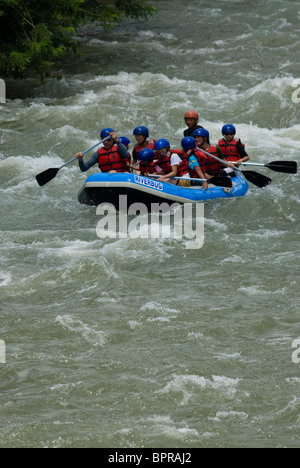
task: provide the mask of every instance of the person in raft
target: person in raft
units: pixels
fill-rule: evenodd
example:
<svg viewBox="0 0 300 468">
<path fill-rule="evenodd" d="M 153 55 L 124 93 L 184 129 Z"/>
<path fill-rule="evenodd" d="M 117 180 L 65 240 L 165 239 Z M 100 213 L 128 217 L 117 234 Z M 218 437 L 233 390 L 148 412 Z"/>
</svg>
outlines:
<svg viewBox="0 0 300 468">
<path fill-rule="evenodd" d="M 206 168 L 205 175 L 207 179 L 213 176 L 220 175 L 221 171 L 226 167 L 210 156 L 206 154 L 209 153 L 219 158 L 220 159 L 224 159 L 223 154 L 219 146 L 210 144 L 210 136 L 208 130 L 204 129 L 198 129 L 193 132 L 193 136 L 195 139 L 197 146 L 200 150 L 202 149 L 207 153 L 203 154 L 207 156 L 206 164 Z"/>
<path fill-rule="evenodd" d="M 129 150 L 130 141 L 126 136 L 122 136 L 120 137 L 119 138 L 120 142 L 126 147 L 128 154 L 128 159 L 127 161 L 129 166 L 131 163 L 131 154 Z"/>
<path fill-rule="evenodd" d="M 184 137 L 181 142 L 181 145 L 184 151 L 184 158 L 188 161 L 190 173 L 191 178 L 195 178 L 206 179 L 205 175 L 206 169 L 207 156 L 201 151 L 196 148 L 197 146 L 195 139 L 192 137 Z M 209 184 L 205 181 L 202 185 L 202 188 L 207 189 Z M 202 183 L 194 182 L 191 180 L 191 181 L 193 185 L 198 185 Z"/>
<path fill-rule="evenodd" d="M 155 154 L 153 150 L 149 148 L 145 148 L 138 152 L 138 162 L 134 165 L 129 165 L 129 167 L 135 170 L 140 172 L 140 175 L 145 176 L 149 176 L 152 174 L 162 174 L 162 170 L 161 169 L 157 164 Z"/>
<path fill-rule="evenodd" d="M 235 166 L 239 166 L 244 162 L 248 161 L 250 158 L 245 150 L 245 146 L 240 139 L 235 139 L 236 131 L 236 127 L 232 124 L 227 124 L 222 127 L 222 132 L 223 138 L 218 141 L 218 145 L 221 149 L 226 161 L 233 163 L 229 166 L 233 168 Z"/>
<path fill-rule="evenodd" d="M 179 150 L 170 150 L 170 144 L 168 140 L 164 139 L 159 139 L 161 140 L 156 141 L 154 149 L 157 153 L 158 157 L 157 164 L 162 170 L 164 174 L 158 180 L 163 182 L 167 182 L 185 187 L 190 187 L 190 181 L 189 166 L 187 161 L 184 157 L 184 153 Z M 181 180 L 175 179 L 170 179 L 173 177 L 181 177 Z"/>
<path fill-rule="evenodd" d="M 156 140 L 151 139 L 147 140 L 149 136 L 149 131 L 147 127 L 143 126 L 137 126 L 133 131 L 133 135 L 134 135 L 137 142 L 137 143 L 134 147 L 132 153 L 133 164 L 136 164 L 138 159 L 138 154 L 142 149 L 149 148 L 153 150 L 154 150 L 154 145 Z"/>
<path fill-rule="evenodd" d="M 198 125 L 199 115 L 196 111 L 190 110 L 191 111 L 187 111 L 184 115 L 184 119 L 186 124 L 188 128 L 183 132 L 184 136 L 185 137 L 192 136 L 194 131 L 197 129 L 202 128 L 204 128 L 202 126 Z"/>
<path fill-rule="evenodd" d="M 125 146 L 121 142 L 112 128 L 103 128 L 100 134 L 100 138 L 103 139 L 109 136 L 112 137 L 104 142 L 103 141 L 103 146 L 95 152 L 87 162 L 84 162 L 82 153 L 77 153 L 76 156 L 79 162 L 80 171 L 85 172 L 94 165 L 98 163 L 101 172 L 107 172 L 111 173 L 122 172 L 128 172 L 128 168 L 127 164 L 128 160 L 128 152 Z"/>
</svg>

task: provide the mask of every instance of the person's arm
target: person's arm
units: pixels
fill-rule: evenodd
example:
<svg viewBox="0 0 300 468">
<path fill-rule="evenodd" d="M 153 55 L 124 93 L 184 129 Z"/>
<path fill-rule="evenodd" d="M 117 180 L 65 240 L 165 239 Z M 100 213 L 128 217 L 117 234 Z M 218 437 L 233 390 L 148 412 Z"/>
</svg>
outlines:
<svg viewBox="0 0 300 468">
<path fill-rule="evenodd" d="M 224 156 L 220 147 L 217 145 L 216 148 L 217 148 L 217 152 L 219 159 L 224 159 Z"/>
<path fill-rule="evenodd" d="M 181 161 L 181 158 L 175 153 L 174 153 L 171 155 L 170 162 L 172 169 L 169 173 L 162 176 L 159 180 L 159 181 L 163 181 L 167 179 L 172 177 L 177 176 L 178 172 L 179 165 Z"/>
<path fill-rule="evenodd" d="M 116 142 L 118 149 L 118 151 L 122 159 L 126 159 L 127 161 L 128 157 L 128 152 L 125 146 L 118 140 Z"/>
<path fill-rule="evenodd" d="M 135 148 L 133 148 L 132 153 L 132 160 L 134 164 L 137 162 L 138 158 L 138 154 Z"/>
<path fill-rule="evenodd" d="M 240 163 L 248 161 L 250 158 L 245 149 L 243 145 L 239 139 L 237 146 L 237 149 L 240 155 L 240 160 L 236 162 L 239 163 Z"/>
<path fill-rule="evenodd" d="M 232 162 L 230 162 L 229 167 L 233 168 L 238 167 L 244 162 L 248 161 L 250 158 L 245 150 L 245 149 L 240 140 L 239 139 L 237 146 L 236 146 L 240 156 L 240 159 L 236 161 Z"/>
<path fill-rule="evenodd" d="M 200 179 L 204 179 L 206 178 L 201 169 L 198 161 L 195 155 L 191 155 L 189 159 L 189 166 L 192 171 L 195 170 L 196 173 Z M 207 190 L 208 186 L 207 182 L 203 182 L 203 183 L 202 187 Z M 191 180 L 193 180 L 192 178 Z"/>
<path fill-rule="evenodd" d="M 80 167 L 81 172 L 85 172 L 98 162 L 98 157 L 99 159 L 98 152 L 97 150 L 90 158 L 87 162 L 84 162 L 82 153 L 77 153 L 76 156 L 78 160 L 79 164 L 79 169 Z"/>
<path fill-rule="evenodd" d="M 179 165 L 173 165 L 172 167 L 172 171 L 169 173 L 162 176 L 157 180 L 162 181 L 163 181 L 172 177 L 178 176 L 177 175 L 178 173 L 178 169 Z"/>
</svg>

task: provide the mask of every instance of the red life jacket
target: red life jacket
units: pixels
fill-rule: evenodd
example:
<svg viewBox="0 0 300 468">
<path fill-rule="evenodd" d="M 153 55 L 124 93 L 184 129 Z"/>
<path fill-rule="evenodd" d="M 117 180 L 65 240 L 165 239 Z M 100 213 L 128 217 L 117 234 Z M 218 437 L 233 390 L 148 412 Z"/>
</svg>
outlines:
<svg viewBox="0 0 300 468">
<path fill-rule="evenodd" d="M 205 174 L 207 165 L 206 167 L 208 156 L 207 158 L 206 154 L 201 151 L 194 149 L 190 149 L 186 154 L 184 157 L 187 159 L 188 162 L 190 156 L 194 154 L 196 157 L 198 161 L 201 171 Z M 199 176 L 194 168 L 193 170 L 189 169 L 189 170 L 190 174 L 192 178 L 198 178 Z"/>
<path fill-rule="evenodd" d="M 239 152 L 238 153 L 237 144 L 241 141 L 239 140 L 234 139 L 230 142 L 227 142 L 223 137 L 220 141 L 219 139 L 218 145 L 221 149 L 223 154 L 227 161 L 236 161 L 242 158 L 241 157 L 241 156 Z M 241 143 L 244 148 L 246 146 L 242 143 Z"/>
<path fill-rule="evenodd" d="M 98 150 L 99 157 L 98 161 L 101 172 L 109 172 L 110 170 L 114 170 L 118 172 L 125 172 L 126 168 L 126 159 L 121 158 L 120 154 L 119 154 L 117 145 L 115 143 L 108 151 L 103 147 Z"/>
<path fill-rule="evenodd" d="M 222 164 L 213 158 L 207 155 L 206 170 L 206 172 L 210 175 L 215 175 L 219 173 L 222 168 Z M 217 150 L 217 146 L 213 146 L 213 145 L 208 148 L 207 152 L 219 158 L 219 155 Z"/>
<path fill-rule="evenodd" d="M 176 154 L 180 157 L 181 157 L 178 153 L 178 152 L 174 150 L 169 150 L 171 151 L 167 152 L 165 156 L 159 158 L 156 164 L 163 170 L 166 175 L 172 171 L 172 166 L 170 162 L 170 161 L 172 154 Z M 187 159 L 183 158 L 182 158 L 178 166 L 178 172 L 177 176 L 181 177 L 182 176 L 188 173 L 189 173 L 189 167 Z"/>
<path fill-rule="evenodd" d="M 148 162 L 141 162 L 140 160 L 139 169 L 142 175 L 144 175 L 146 173 L 152 174 L 156 171 L 154 167 L 156 165 L 156 161 Z"/>
<path fill-rule="evenodd" d="M 154 152 L 154 147 L 156 140 L 150 139 L 152 140 L 146 141 L 147 145 L 148 146 L 144 147 L 138 144 L 135 145 L 133 149 L 133 157 L 135 152 L 136 155 L 137 156 L 139 152 L 143 149 L 148 148 L 152 149 Z"/>
</svg>

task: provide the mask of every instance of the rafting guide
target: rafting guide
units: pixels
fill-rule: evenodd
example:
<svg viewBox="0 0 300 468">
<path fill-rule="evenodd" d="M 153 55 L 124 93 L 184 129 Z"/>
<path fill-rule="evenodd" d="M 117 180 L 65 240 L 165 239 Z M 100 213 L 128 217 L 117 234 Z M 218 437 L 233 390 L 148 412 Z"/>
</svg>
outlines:
<svg viewBox="0 0 300 468">
<path fill-rule="evenodd" d="M 127 199 L 127 195 L 119 195 L 119 211 L 113 204 L 107 203 L 103 203 L 97 206 L 96 214 L 101 217 L 96 227 L 97 236 L 102 239 L 125 239 L 129 238 L 134 239 L 140 238 L 145 239 L 181 239 L 185 240 L 185 249 L 201 249 L 204 243 L 204 203 L 174 203 L 171 205 L 165 202 L 161 203 L 152 203 L 150 211 L 145 204 L 137 202 L 128 206 Z"/>
</svg>

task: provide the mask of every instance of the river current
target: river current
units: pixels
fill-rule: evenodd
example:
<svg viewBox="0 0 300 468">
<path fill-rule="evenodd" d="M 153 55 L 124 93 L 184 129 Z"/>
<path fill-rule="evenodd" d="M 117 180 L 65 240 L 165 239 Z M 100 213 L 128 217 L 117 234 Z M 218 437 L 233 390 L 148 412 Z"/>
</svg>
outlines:
<svg viewBox="0 0 300 468">
<path fill-rule="evenodd" d="M 211 201 L 204 204 L 205 236 L 203 248 L 189 251 L 181 239 L 100 239 L 96 233 L 98 218 L 96 208 L 78 204 L 77 193 L 88 174 L 81 173 L 76 162 L 60 171 L 54 180 L 39 188 L 34 176 L 50 167 L 57 167 L 98 142 L 100 129 L 108 126 L 131 139 L 131 151 L 134 143 L 132 132 L 137 125 L 147 125 L 153 138 L 168 138 L 174 148 L 179 146 L 185 127 L 183 116 L 186 110 L 195 109 L 200 113 L 200 124 L 210 131 L 212 143 L 219 140 L 223 123 L 234 123 L 252 162 L 265 163 L 279 159 L 299 161 L 300 72 L 299 61 L 300 29 L 300 2 L 278 0 L 202 1 L 163 0 L 151 2 L 159 12 L 147 23 L 128 21 L 107 34 L 92 24 L 79 30 L 82 57 L 69 57 L 56 66 L 62 80 L 50 79 L 42 84 L 30 77 L 20 83 L 6 82 L 9 95 L 6 104 L 0 104 L 0 251 L 0 358 L 0 447 L 300 447 L 300 379 L 299 264 L 299 176 L 252 168 L 272 178 L 272 184 L 262 190 L 251 184 L 248 194 L 240 199 Z"/>
</svg>

